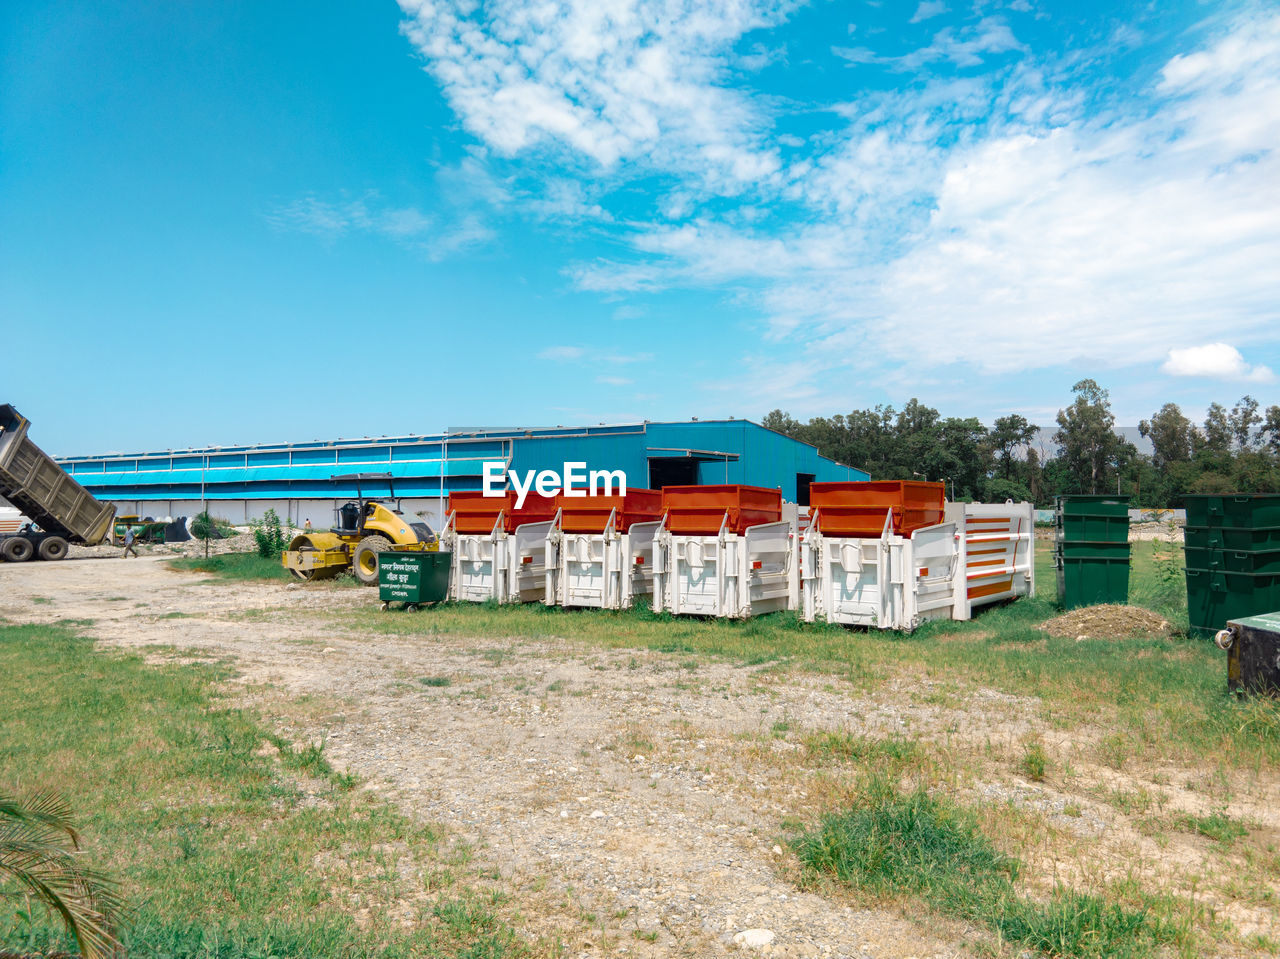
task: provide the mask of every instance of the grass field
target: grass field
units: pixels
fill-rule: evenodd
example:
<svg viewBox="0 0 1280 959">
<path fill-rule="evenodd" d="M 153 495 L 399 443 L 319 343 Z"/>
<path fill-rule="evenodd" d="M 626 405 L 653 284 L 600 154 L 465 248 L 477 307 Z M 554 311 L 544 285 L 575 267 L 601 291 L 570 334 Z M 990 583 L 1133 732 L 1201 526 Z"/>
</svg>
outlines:
<svg viewBox="0 0 1280 959">
<path fill-rule="evenodd" d="M 265 558 L 253 553 L 228 553 L 213 555 L 209 557 L 188 557 L 171 560 L 169 565 L 178 570 L 208 574 L 213 579 L 240 581 L 288 582 L 293 578 L 290 572 L 282 566 L 279 558 Z"/>
<path fill-rule="evenodd" d="M 56 788 L 72 802 L 92 865 L 118 878 L 132 911 L 121 936 L 131 957 L 230 959 L 336 956 L 514 957 L 526 954 L 501 913 L 500 897 L 470 884 L 469 852 L 432 827 L 417 825 L 329 768 L 319 747 L 296 750 L 262 729 L 250 714 L 225 706 L 216 692 L 220 671 L 212 666 L 147 666 L 140 657 L 93 651 L 91 641 L 60 628 L 0 625 L 0 665 L 6 688 L 0 699 L 0 788 Z M 42 910 L 28 911 L 21 899 L 0 898 L 0 952 L 68 949 L 71 943 Z"/>
<path fill-rule="evenodd" d="M 859 686 L 872 687 L 895 675 L 912 674 L 941 684 L 975 683 L 1015 695 L 1038 697 L 1047 720 L 1058 729 L 1093 723 L 1112 729 L 1109 763 L 1162 759 L 1210 761 L 1230 767 L 1255 769 L 1280 762 L 1280 709 L 1263 700 L 1240 702 L 1226 694 L 1224 655 L 1209 642 L 1186 637 L 1185 594 L 1180 575 L 1181 551 L 1150 543 L 1134 543 L 1130 599 L 1171 619 L 1173 635 L 1125 640 L 1053 638 L 1036 627 L 1057 613 L 1052 558 L 1046 543 L 1037 550 L 1038 597 L 987 609 L 970 622 L 930 622 L 910 635 L 887 631 L 855 631 L 823 624 L 805 624 L 793 613 L 773 614 L 738 623 L 656 615 L 644 608 L 621 612 L 551 609 L 535 604 L 516 606 L 449 604 L 419 614 L 379 614 L 372 599 L 368 610 L 341 614 L 337 621 L 370 634 L 558 638 L 609 648 L 640 648 L 719 657 L 750 664 L 769 663 L 839 675 Z"/>
<path fill-rule="evenodd" d="M 1200 955 L 1229 943 L 1254 956 L 1278 948 L 1270 939 L 1237 936 L 1197 898 L 1197 883 L 1263 909 L 1275 909 L 1280 849 L 1251 821 L 1210 809 L 1189 813 L 1164 808 L 1158 789 L 1176 779 L 1216 804 L 1273 779 L 1280 760 L 1280 704 L 1263 698 L 1240 702 L 1226 694 L 1224 655 L 1209 642 L 1188 637 L 1180 549 L 1161 543 L 1134 543 L 1130 602 L 1157 611 L 1174 625 L 1169 636 L 1054 638 L 1037 627 L 1058 613 L 1049 545 L 1037 548 L 1038 597 L 984 610 L 970 623 L 930 623 L 910 635 L 803 623 L 792 613 L 735 622 L 674 618 L 639 609 L 623 612 L 450 604 L 412 614 L 379 612 L 373 590 L 366 607 L 292 610 L 288 616 L 374 644 L 381 638 L 475 641 L 486 647 L 538 639 L 593 650 L 652 650 L 691 665 L 691 682 L 701 661 L 750 666 L 759 677 L 810 674 L 852 699 L 880 696 L 984 719 L 976 692 L 993 690 L 1029 705 L 1041 732 L 1015 743 L 941 741 L 914 727 L 891 739 L 782 728 L 802 749 L 783 754 L 761 747 L 751 761 L 778 764 L 813 796 L 805 819 L 782 823 L 779 841 L 792 844 L 801 884 L 833 896 L 855 889 L 854 904 L 882 901 L 966 920 L 989 931 L 995 955 L 1105 956 Z M 91 652 L 88 642 L 60 629 L 1 627 L 0 661 L 16 693 L 0 702 L 0 767 L 21 781 L 55 785 L 76 799 L 100 864 L 122 876 L 137 910 L 127 932 L 133 955 L 169 956 L 403 955 L 500 957 L 521 954 L 516 907 L 482 891 L 462 851 L 432 829 L 415 826 L 329 770 L 319 749 L 295 753 L 217 698 L 218 671 L 210 667 L 147 667 L 136 658 Z M 1204 872 L 1187 884 L 1135 859 L 1117 874 L 1106 863 L 1135 853 L 1136 845 L 1102 848 L 1013 803 L 975 801 L 975 785 L 1014 776 L 1067 795 L 1066 817 L 1082 815 L 1075 801 L 1105 805 L 1136 842 L 1166 848 L 1196 841 Z M 249 555 L 175 562 L 219 581 L 286 581 L 278 563 Z M 48 923 L 5 912 L 0 933 L 27 948 L 53 944 Z M 451 678 L 432 675 L 418 682 L 446 689 Z"/>
</svg>

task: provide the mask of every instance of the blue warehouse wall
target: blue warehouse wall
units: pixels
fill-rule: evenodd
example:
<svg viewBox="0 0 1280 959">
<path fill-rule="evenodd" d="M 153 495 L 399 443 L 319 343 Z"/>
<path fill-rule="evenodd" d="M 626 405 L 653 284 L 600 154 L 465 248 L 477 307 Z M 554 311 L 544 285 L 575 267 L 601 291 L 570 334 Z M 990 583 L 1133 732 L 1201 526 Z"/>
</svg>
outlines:
<svg viewBox="0 0 1280 959">
<path fill-rule="evenodd" d="M 688 461 L 699 484 L 741 483 L 780 488 L 788 501 L 797 499 L 797 474 L 810 474 L 818 481 L 868 478 L 866 473 L 820 457 L 814 448 L 745 420 L 679 423 L 652 423 L 603 427 L 481 431 L 441 435 L 174 451 L 160 453 L 62 458 L 61 464 L 96 496 L 114 501 L 195 500 L 347 499 L 355 495 L 355 483 L 331 480 L 332 475 L 351 473 L 390 473 L 397 496 L 429 499 L 451 491 L 480 489 L 485 460 L 499 460 L 518 471 L 563 470 L 565 462 L 584 462 L 588 470 L 624 470 L 632 487 L 648 486 L 650 457 Z M 387 495 L 387 486 L 376 483 L 362 487 L 365 495 Z"/>
</svg>

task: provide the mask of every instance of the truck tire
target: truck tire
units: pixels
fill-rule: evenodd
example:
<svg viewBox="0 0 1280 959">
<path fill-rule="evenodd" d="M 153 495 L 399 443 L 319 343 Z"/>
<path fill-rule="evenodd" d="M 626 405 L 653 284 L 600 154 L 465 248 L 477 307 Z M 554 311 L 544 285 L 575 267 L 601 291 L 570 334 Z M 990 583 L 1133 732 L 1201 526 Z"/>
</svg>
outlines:
<svg viewBox="0 0 1280 959">
<path fill-rule="evenodd" d="M 37 550 L 39 558 L 46 561 L 53 561 L 65 559 L 69 551 L 69 546 L 66 540 L 57 536 L 49 536 L 41 541 Z"/>
<path fill-rule="evenodd" d="M 21 536 L 14 536 L 4 539 L 0 544 L 0 557 L 11 562 L 23 562 L 31 559 L 35 551 L 31 541 Z"/>
<path fill-rule="evenodd" d="M 380 536 L 365 536 L 357 545 L 353 555 L 352 564 L 353 573 L 361 584 L 368 586 L 376 586 L 378 582 L 378 572 L 379 554 L 391 548 L 392 544 L 386 539 Z"/>
</svg>

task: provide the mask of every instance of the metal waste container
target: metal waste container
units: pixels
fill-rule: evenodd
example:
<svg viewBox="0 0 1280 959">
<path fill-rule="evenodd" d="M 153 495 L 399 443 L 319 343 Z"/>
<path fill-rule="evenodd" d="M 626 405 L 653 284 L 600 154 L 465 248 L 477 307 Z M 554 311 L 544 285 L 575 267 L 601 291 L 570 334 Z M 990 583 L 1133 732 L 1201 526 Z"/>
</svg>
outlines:
<svg viewBox="0 0 1280 959">
<path fill-rule="evenodd" d="M 1280 697 L 1280 611 L 1231 620 L 1227 627 L 1216 634 L 1217 645 L 1228 652 L 1228 688 L 1242 697 L 1247 694 L 1264 694 Z"/>
<path fill-rule="evenodd" d="M 424 604 L 432 604 L 444 601 L 447 597 L 449 576 L 452 554 L 446 551 L 425 551 L 387 551 L 380 554 L 378 568 L 379 594 L 383 610 L 388 609 L 390 602 L 404 602 L 408 610 Z"/>
</svg>

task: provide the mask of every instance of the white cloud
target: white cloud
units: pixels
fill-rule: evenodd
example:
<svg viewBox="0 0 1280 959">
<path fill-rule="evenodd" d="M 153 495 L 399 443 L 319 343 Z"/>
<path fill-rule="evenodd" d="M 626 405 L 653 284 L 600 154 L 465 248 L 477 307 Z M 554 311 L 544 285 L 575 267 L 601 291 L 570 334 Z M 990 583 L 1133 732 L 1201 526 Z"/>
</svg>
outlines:
<svg viewBox="0 0 1280 959">
<path fill-rule="evenodd" d="M 599 384 L 620 387 L 633 384 L 633 380 L 629 378 L 616 376 L 603 375 L 595 377 L 595 381 Z"/>
<path fill-rule="evenodd" d="M 791 230 L 745 228 L 722 219 L 650 225 L 633 239 L 642 260 L 583 264 L 573 274 L 588 289 L 656 289 L 678 284 L 753 288 L 778 337 L 805 346 L 818 365 L 895 362 L 916 370 L 962 362 L 997 374 L 1066 364 L 1111 367 L 1162 361 L 1172 343 L 1197 341 L 1207 328 L 1241 343 L 1275 341 L 1280 322 L 1280 20 L 1275 17 L 1244 20 L 1196 53 L 1172 58 L 1153 82 L 1152 101 L 1134 111 L 1084 112 L 1079 90 L 1047 68 L 1023 64 L 998 79 L 935 80 L 921 90 L 853 103 L 849 137 L 820 156 L 786 170 L 785 197 L 805 204 L 816 213 Z"/>
<path fill-rule="evenodd" d="M 536 355 L 538 359 L 560 362 L 580 360 L 587 352 L 585 348 L 577 346 L 560 345 L 546 348 L 540 351 Z"/>
<path fill-rule="evenodd" d="M 1206 331 L 1241 346 L 1275 341 L 1280 315 L 1280 15 L 1255 13 L 1204 28 L 1217 33 L 1150 68 L 1136 102 L 1117 100 L 1097 80 L 1102 49 L 1037 58 L 1001 17 L 979 14 L 936 30 L 926 46 L 894 57 L 865 48 L 833 51 L 849 61 L 915 74 L 886 90 L 854 84 L 848 102 L 822 105 L 830 126 L 797 136 L 768 134 L 772 117 L 798 107 L 729 87 L 727 77 L 772 46 L 753 42 L 745 55 L 735 47 L 749 32 L 781 23 L 790 5 L 759 0 L 551 0 L 535 5 L 509 0 L 483 4 L 401 0 L 406 31 L 464 124 L 493 154 L 515 158 L 540 187 L 497 186 L 535 216 L 608 222 L 613 238 L 631 246 L 565 268 L 578 288 L 609 294 L 687 286 L 724 290 L 761 316 L 789 350 L 761 361 L 788 364 L 801 352 L 810 375 L 832 367 L 936 369 L 960 362 L 997 374 L 1073 363 L 1095 367 L 1160 363 L 1175 343 L 1201 343 Z M 630 180 L 658 193 L 650 223 L 609 213 L 610 190 Z M 352 228 L 369 210 L 307 208 L 296 217 L 322 236 Z M 584 348 L 575 361 L 609 361 Z M 916 8 L 920 20 L 935 6 L 927 0 Z"/>
<path fill-rule="evenodd" d="M 1169 350 L 1168 358 L 1160 369 L 1167 375 L 1183 377 L 1204 377 L 1245 382 L 1266 383 L 1275 382 L 1275 374 L 1262 364 L 1251 366 L 1236 348 L 1226 343 L 1217 342 L 1200 346 Z"/>
<path fill-rule="evenodd" d="M 624 160 L 642 161 L 664 169 L 679 169 L 721 189 L 734 190 L 776 174 L 781 162 L 761 136 L 760 122 L 749 99 L 729 88 L 723 79 L 736 41 L 749 31 L 782 22 L 793 0 L 661 0 L 552 0 L 534 5 L 518 0 L 499 0 L 483 5 L 443 0 L 398 0 L 407 18 L 401 29 L 420 52 L 467 129 L 489 147 L 507 156 L 541 146 L 583 155 L 607 170 Z M 759 68 L 772 57 L 761 48 L 739 59 L 748 69 Z"/>
<path fill-rule="evenodd" d="M 545 348 L 536 354 L 538 359 L 557 362 L 621 365 L 647 362 L 653 359 L 653 354 L 646 352 L 628 353 L 626 354 L 574 345 L 559 345 Z M 596 381 L 604 383 L 612 383 L 617 377 L 601 376 Z"/>
<path fill-rule="evenodd" d="M 909 22 L 913 24 L 937 16 L 946 12 L 948 8 L 943 0 L 922 0 L 913 16 Z"/>
</svg>

